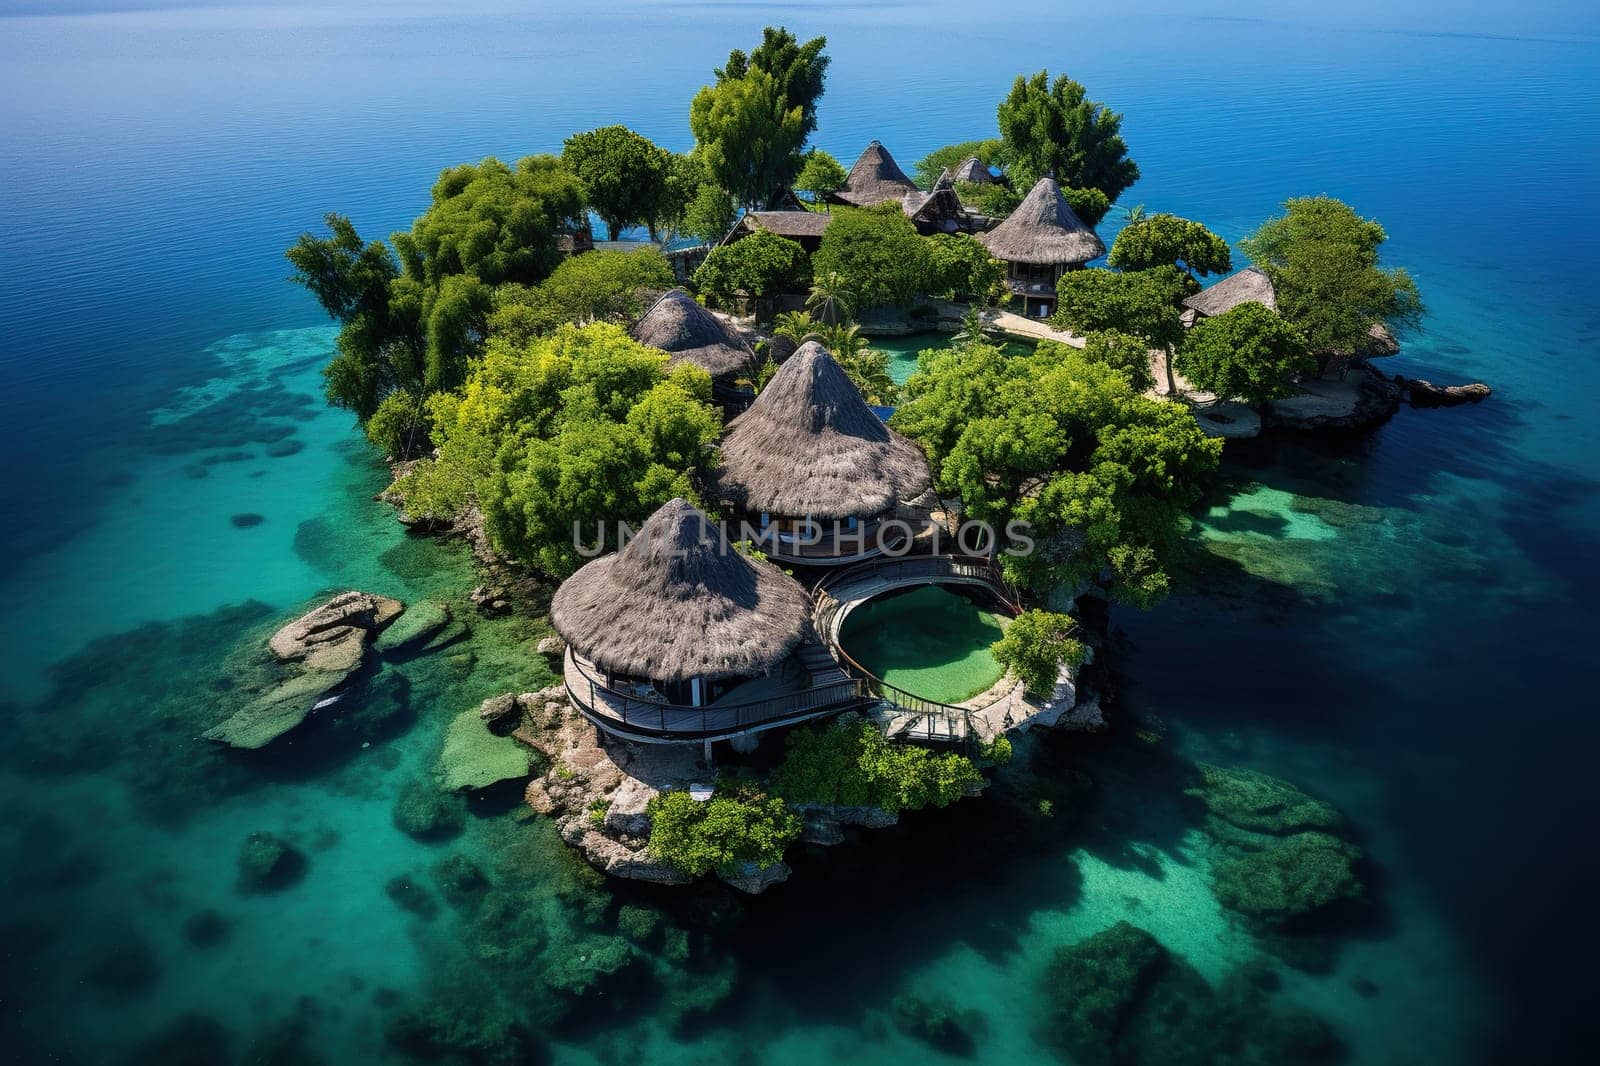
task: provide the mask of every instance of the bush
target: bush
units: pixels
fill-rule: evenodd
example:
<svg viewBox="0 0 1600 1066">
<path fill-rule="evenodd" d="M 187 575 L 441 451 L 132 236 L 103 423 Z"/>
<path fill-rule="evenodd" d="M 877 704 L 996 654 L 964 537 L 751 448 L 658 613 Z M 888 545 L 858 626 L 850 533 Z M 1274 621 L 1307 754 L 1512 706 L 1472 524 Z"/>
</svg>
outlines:
<svg viewBox="0 0 1600 1066">
<path fill-rule="evenodd" d="M 427 453 L 432 447 L 425 410 L 415 394 L 406 390 L 398 390 L 388 394 L 379 405 L 366 424 L 365 431 L 369 441 L 383 452 L 386 458 L 398 460 L 410 458 Z"/>
<path fill-rule="evenodd" d="M 1135 391 L 1143 393 L 1155 387 L 1155 380 L 1150 368 L 1149 345 L 1138 337 L 1112 331 L 1094 331 L 1085 336 L 1084 355 L 1088 360 L 1108 366 L 1122 373 Z"/>
<path fill-rule="evenodd" d="M 870 208 L 836 208 L 812 261 L 818 276 L 837 275 L 843 289 L 852 295 L 854 310 L 861 311 L 885 305 L 908 306 L 924 286 L 929 270 L 928 246 L 896 202 Z"/>
<path fill-rule="evenodd" d="M 992 218 L 1002 218 L 1010 214 L 1020 203 L 1023 196 L 1010 187 L 996 183 L 980 183 L 958 182 L 955 187 L 958 197 L 962 203 Z"/>
<path fill-rule="evenodd" d="M 1062 666 L 1074 667 L 1082 662 L 1085 654 L 1084 646 L 1072 636 L 1077 624 L 1068 616 L 1043 610 L 1029 609 L 1010 622 L 1002 639 L 991 646 L 995 658 L 1019 677 L 1025 684 L 1029 693 L 1038 696 L 1049 696 L 1053 691 Z"/>
<path fill-rule="evenodd" d="M 1070 188 L 1064 187 L 1061 192 L 1075 214 L 1089 227 L 1096 227 L 1110 210 L 1110 202 L 1105 193 L 1096 188 Z"/>
<path fill-rule="evenodd" d="M 696 801 L 687 792 L 669 791 L 654 797 L 646 807 L 652 823 L 648 849 L 656 859 L 684 873 L 697 876 L 712 872 L 738 873 L 749 863 L 761 869 L 781 861 L 785 849 L 801 835 L 801 821 L 780 798 L 751 794 L 737 796 L 720 792 L 707 801 Z"/>
<path fill-rule="evenodd" d="M 496 290 L 489 325 L 491 334 L 515 344 L 526 344 L 535 337 L 551 333 L 564 323 L 610 321 L 626 324 L 644 312 L 644 293 L 671 288 L 676 282 L 672 268 L 660 251 L 649 248 L 634 252 L 607 250 L 588 252 L 565 259 L 548 278 L 537 286 L 503 285 Z"/>
<path fill-rule="evenodd" d="M 991 256 L 986 247 L 968 234 L 936 234 L 925 238 L 928 268 L 921 288 L 929 295 L 950 299 L 965 296 L 987 301 L 998 294 L 998 285 L 1005 273 L 1005 264 Z"/>
<path fill-rule="evenodd" d="M 728 306 L 737 296 L 744 295 L 759 298 L 782 292 L 800 292 L 808 288 L 812 274 L 808 255 L 798 243 L 765 230 L 759 230 L 736 241 L 713 248 L 694 276 L 695 287 L 706 299 Z"/>
<path fill-rule="evenodd" d="M 891 743 L 868 722 L 836 723 L 822 730 L 795 730 L 788 736 L 786 757 L 773 774 L 773 790 L 792 803 L 875 807 L 891 812 L 949 806 L 983 779 L 973 761 L 956 753 L 937 754 L 927 749 Z"/>
</svg>

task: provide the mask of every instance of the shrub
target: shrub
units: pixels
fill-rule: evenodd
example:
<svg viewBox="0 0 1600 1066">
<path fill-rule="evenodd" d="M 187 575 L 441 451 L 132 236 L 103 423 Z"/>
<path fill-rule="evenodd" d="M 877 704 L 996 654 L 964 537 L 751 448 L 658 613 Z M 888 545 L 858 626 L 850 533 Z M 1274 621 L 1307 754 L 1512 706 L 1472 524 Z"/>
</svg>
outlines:
<svg viewBox="0 0 1600 1066">
<path fill-rule="evenodd" d="M 609 321 L 625 324 L 645 311 L 644 293 L 670 288 L 676 283 L 671 265 L 659 251 L 649 248 L 638 251 L 601 250 L 568 257 L 539 286 L 502 285 L 494 293 L 494 309 L 489 318 L 490 333 L 518 345 L 525 344 L 535 337 L 553 333 L 561 324 Z"/>
<path fill-rule="evenodd" d="M 427 416 L 422 404 L 411 391 L 397 390 L 388 394 L 381 402 L 366 424 L 365 431 L 369 441 L 391 459 L 408 459 L 425 453 L 432 448 Z"/>
<path fill-rule="evenodd" d="M 923 286 L 928 274 L 928 246 L 896 202 L 869 208 L 836 208 L 812 261 L 817 275 L 836 275 L 842 288 L 851 294 L 856 311 L 892 304 L 907 307 Z"/>
<path fill-rule="evenodd" d="M 868 722 L 838 723 L 821 730 L 795 730 L 789 735 L 787 754 L 772 776 L 774 791 L 793 803 L 877 807 L 890 812 L 949 806 L 983 779 L 973 761 L 956 753 L 935 753 L 927 749 L 891 743 Z"/>
<path fill-rule="evenodd" d="M 983 744 L 980 750 L 980 757 L 985 761 L 995 765 L 1003 765 L 1009 762 L 1013 755 L 1013 745 L 1008 737 L 1002 734 L 989 743 Z"/>
<path fill-rule="evenodd" d="M 1008 624 L 1004 637 L 991 647 L 995 658 L 1019 677 L 1025 684 L 1029 693 L 1045 697 L 1053 691 L 1061 666 L 1076 666 L 1082 662 L 1085 654 L 1083 644 L 1071 636 L 1077 624 L 1067 615 L 1030 608 Z"/>
<path fill-rule="evenodd" d="M 1145 392 L 1155 387 L 1155 380 L 1150 368 L 1149 345 L 1138 337 L 1113 331 L 1094 331 L 1085 336 L 1084 355 L 1088 360 L 1108 366 L 1122 373 L 1136 392 Z"/>
<path fill-rule="evenodd" d="M 978 183 L 960 182 L 955 184 L 957 194 L 962 203 L 992 218 L 1002 218 L 1008 215 L 1021 203 L 1022 195 L 1011 188 L 997 183 Z"/>
<path fill-rule="evenodd" d="M 697 290 L 708 299 L 726 306 L 741 294 L 759 298 L 785 291 L 803 291 L 810 285 L 811 266 L 805 251 L 798 243 L 765 230 L 759 230 L 738 240 L 712 249 L 693 277 Z"/>
<path fill-rule="evenodd" d="M 765 868 L 781 860 L 785 849 L 799 837 L 802 823 L 780 798 L 753 793 L 733 795 L 720 792 L 707 801 L 696 801 L 685 791 L 667 791 L 653 798 L 646 808 L 651 820 L 649 851 L 658 860 L 682 872 L 698 877 L 712 871 L 737 873 L 747 864 Z"/>
</svg>

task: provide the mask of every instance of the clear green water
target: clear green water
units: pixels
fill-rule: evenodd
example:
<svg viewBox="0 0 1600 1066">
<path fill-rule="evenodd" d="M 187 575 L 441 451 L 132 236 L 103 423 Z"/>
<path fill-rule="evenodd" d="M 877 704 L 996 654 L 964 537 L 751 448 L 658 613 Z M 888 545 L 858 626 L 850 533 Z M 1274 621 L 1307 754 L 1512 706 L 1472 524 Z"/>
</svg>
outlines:
<svg viewBox="0 0 1600 1066">
<path fill-rule="evenodd" d="M 929 587 L 875 600 L 859 607 L 846 618 L 840 641 L 851 656 L 886 682 L 923 698 L 957 704 L 988 689 L 1003 675 L 1003 669 L 988 649 L 1003 633 L 1003 616 L 980 608 L 971 600 L 951 590 Z"/>
<path fill-rule="evenodd" d="M 945 350 L 952 346 L 951 334 L 939 332 L 926 332 L 899 336 L 872 337 L 869 342 L 872 348 L 889 353 L 890 359 L 889 370 L 891 378 L 897 383 L 903 384 L 916 369 L 919 355 L 923 350 Z M 1007 342 L 1001 346 L 1008 352 L 1019 354 L 1029 351 L 1029 346 L 1020 342 Z"/>
</svg>

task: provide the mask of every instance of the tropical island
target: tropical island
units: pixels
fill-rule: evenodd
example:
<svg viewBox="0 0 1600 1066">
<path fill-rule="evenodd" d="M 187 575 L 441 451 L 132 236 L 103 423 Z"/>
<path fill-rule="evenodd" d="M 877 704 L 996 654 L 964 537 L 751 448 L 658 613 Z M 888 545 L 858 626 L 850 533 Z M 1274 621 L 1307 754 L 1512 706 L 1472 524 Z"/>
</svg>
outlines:
<svg viewBox="0 0 1600 1066">
<path fill-rule="evenodd" d="M 711 875 L 753 893 L 789 876 L 784 854 L 979 792 L 1042 729 L 1105 730 L 1116 702 L 1103 659 L 1108 601 L 1150 606 L 1169 590 L 1185 530 L 1229 440 L 1271 429 L 1349 429 L 1390 417 L 1405 398 L 1418 407 L 1481 399 L 1488 389 L 1389 379 L 1374 368 L 1422 318 L 1419 290 L 1405 271 L 1381 265 L 1384 228 L 1331 197 L 1294 198 L 1235 249 L 1199 221 L 1117 205 L 1139 177 L 1115 113 L 1067 76 L 1021 75 L 997 106 L 997 136 L 937 148 L 906 173 L 877 141 L 848 168 L 812 143 L 829 61 L 824 44 L 769 27 L 757 49 L 736 52 L 689 104 L 692 150 L 675 154 L 621 125 L 573 134 L 559 153 L 447 168 L 411 230 L 370 241 L 339 214 L 287 251 L 296 276 L 342 328 L 325 376 L 328 401 L 352 412 L 395 473 L 385 497 L 417 535 L 465 536 L 487 574 L 472 599 L 484 613 L 520 612 L 549 622 L 524 654 L 546 657 L 560 683 L 464 709 L 450 727 L 437 772 L 442 794 L 525 782 L 525 802 L 606 874 L 675 885 Z M 1209 767 L 1196 785 L 1234 859 L 1217 870 L 1219 900 L 1273 929 L 1360 894 L 1357 850 L 1338 834 L 1339 818 L 1286 783 Z M 316 713 L 338 713 L 341 687 L 369 654 L 426 654 L 451 632 L 448 610 L 351 591 L 282 628 L 270 648 L 290 676 L 206 734 L 236 748 L 266 747 Z M 426 828 L 436 797 L 420 795 L 396 819 Z M 1116 210 L 1126 218 L 1109 250 L 1095 230 Z M 1130 725 L 1142 742 L 1159 742 L 1159 722 Z M 912 354 L 888 345 L 906 335 L 929 342 Z"/>
</svg>

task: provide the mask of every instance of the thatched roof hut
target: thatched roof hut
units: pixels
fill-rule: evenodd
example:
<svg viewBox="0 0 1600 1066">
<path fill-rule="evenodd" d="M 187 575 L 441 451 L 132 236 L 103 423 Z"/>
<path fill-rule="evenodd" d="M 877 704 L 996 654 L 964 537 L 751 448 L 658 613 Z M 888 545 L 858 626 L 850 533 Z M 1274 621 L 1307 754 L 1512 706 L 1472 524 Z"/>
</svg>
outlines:
<svg viewBox="0 0 1600 1066">
<path fill-rule="evenodd" d="M 832 201 L 855 206 L 869 206 L 889 201 L 900 201 L 906 194 L 917 192 L 916 186 L 897 164 L 881 143 L 873 140 L 850 169 L 845 185 L 829 196 Z"/>
<path fill-rule="evenodd" d="M 915 443 L 888 428 L 866 403 L 843 369 L 818 342 L 809 341 L 796 350 L 761 391 L 750 408 L 730 423 L 721 446 L 720 488 L 727 500 L 749 512 L 822 519 L 842 519 L 882 514 L 929 491 L 931 480 L 927 459 Z"/>
<path fill-rule="evenodd" d="M 679 497 L 660 507 L 620 551 L 587 563 L 561 585 L 552 600 L 551 619 L 556 629 L 576 654 L 615 674 L 666 681 L 758 676 L 788 655 L 806 635 L 809 613 L 808 595 L 797 582 L 769 564 L 754 561 L 736 550 L 698 509 Z"/>
<path fill-rule="evenodd" d="M 975 156 L 969 156 L 958 164 L 952 175 L 953 181 L 963 183 L 988 184 L 995 183 L 996 179 L 990 168 Z"/>
<path fill-rule="evenodd" d="M 749 212 L 742 216 L 721 243 L 726 244 L 731 243 L 759 229 L 796 241 L 809 250 L 813 250 L 832 218 L 829 213 L 804 210 L 793 210 Z"/>
<path fill-rule="evenodd" d="M 995 257 L 1009 262 L 1051 266 L 1080 266 L 1104 254 L 1107 249 L 1094 231 L 1080 220 L 1066 200 L 1059 185 L 1053 178 L 1046 177 L 1039 180 L 1017 208 L 993 230 L 978 237 Z"/>
<path fill-rule="evenodd" d="M 1197 317 L 1216 317 L 1244 303 L 1253 302 L 1262 304 L 1271 310 L 1278 310 L 1274 285 L 1266 273 L 1258 267 L 1252 266 L 1236 272 L 1183 301 L 1185 307 L 1197 313 Z"/>
<path fill-rule="evenodd" d="M 748 371 L 754 362 L 754 353 L 740 337 L 680 287 L 666 293 L 635 323 L 630 332 L 637 342 L 668 352 L 673 364 L 686 361 L 705 369 L 714 378 L 732 377 Z"/>
<path fill-rule="evenodd" d="M 957 195 L 950 170 L 945 168 L 929 192 L 913 191 L 902 198 L 902 210 L 922 231 L 953 232 L 967 227 L 967 214 Z"/>
</svg>

